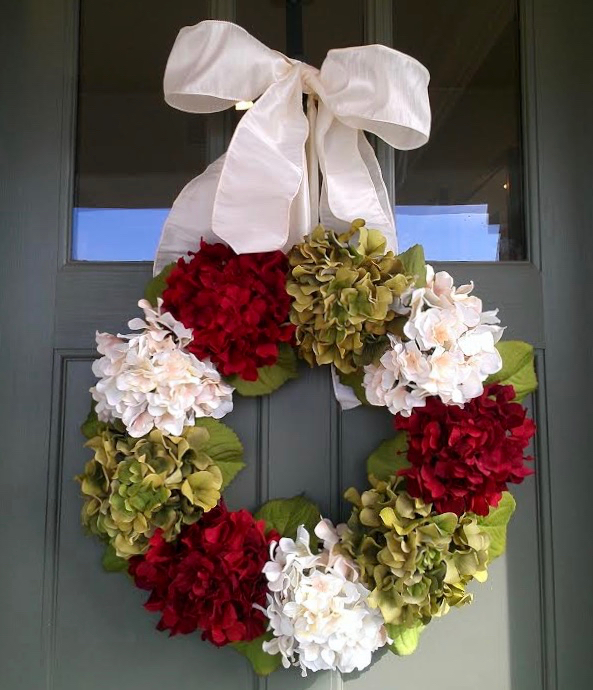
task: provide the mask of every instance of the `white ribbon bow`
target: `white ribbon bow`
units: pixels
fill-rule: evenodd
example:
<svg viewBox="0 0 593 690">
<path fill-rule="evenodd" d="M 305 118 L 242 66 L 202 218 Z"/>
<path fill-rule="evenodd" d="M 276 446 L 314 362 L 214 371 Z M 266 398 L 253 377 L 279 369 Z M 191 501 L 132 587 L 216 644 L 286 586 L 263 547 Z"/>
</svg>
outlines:
<svg viewBox="0 0 593 690">
<path fill-rule="evenodd" d="M 241 118 L 226 153 L 184 188 L 174 204 L 163 229 L 155 263 L 155 273 L 190 250 L 197 250 L 201 237 L 209 241 L 223 240 L 239 253 L 290 249 L 320 221 L 339 232 L 357 217 L 364 217 L 368 225 L 385 233 L 389 248 L 396 250 L 394 217 L 377 159 L 362 130 L 372 132 L 394 147 L 406 151 L 426 143 L 430 129 L 430 111 L 427 88 L 430 74 L 417 60 L 380 44 L 330 50 L 320 70 L 270 49 L 236 24 L 218 21 L 206 21 L 181 29 L 168 60 L 164 81 L 165 102 L 180 110 L 197 113 L 223 111 L 241 101 L 257 101 Z M 308 96 L 307 115 L 303 112 L 302 93 Z M 318 186 L 320 168 L 323 181 L 320 193 Z"/>
</svg>

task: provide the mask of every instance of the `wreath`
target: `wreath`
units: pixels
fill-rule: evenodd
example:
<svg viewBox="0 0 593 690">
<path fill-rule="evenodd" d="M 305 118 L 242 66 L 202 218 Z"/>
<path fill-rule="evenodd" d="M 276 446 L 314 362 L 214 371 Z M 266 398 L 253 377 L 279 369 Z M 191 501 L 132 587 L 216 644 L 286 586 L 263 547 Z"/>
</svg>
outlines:
<svg viewBox="0 0 593 690">
<path fill-rule="evenodd" d="M 497 311 L 485 311 L 471 284 L 456 287 L 451 276 L 426 264 L 420 245 L 399 254 L 388 248 L 386 234 L 357 218 L 344 232 L 319 225 L 286 251 L 237 252 L 227 243 L 203 241 L 157 273 L 138 304 L 144 316 L 129 321 L 130 334 L 98 333 L 92 410 L 81 428 L 93 455 L 78 478 L 83 496 L 82 521 L 87 531 L 104 542 L 103 566 L 107 571 L 127 573 L 136 586 L 150 593 L 144 608 L 160 616 L 156 627 L 173 635 L 196 633 L 218 647 L 229 645 L 248 658 L 257 674 L 267 675 L 282 665 L 307 671 L 334 670 L 347 673 L 369 667 L 374 653 L 386 646 L 398 656 L 413 653 L 422 630 L 435 619 L 471 602 L 468 583 L 486 580 L 488 565 L 505 550 L 506 527 L 516 505 L 507 488 L 532 473 L 526 451 L 536 428 L 519 402 L 536 387 L 532 346 L 518 341 L 505 342 Z M 338 399 L 387 408 L 393 416 L 394 436 L 381 442 L 367 460 L 368 486 L 348 489 L 344 497 L 353 505 L 347 523 L 334 525 L 304 494 L 271 500 L 254 512 L 227 509 L 222 494 L 244 466 L 243 447 L 235 432 L 220 420 L 233 410 L 233 396 L 267 396 L 298 376 L 298 358 L 311 366 L 332 366 Z"/>
</svg>

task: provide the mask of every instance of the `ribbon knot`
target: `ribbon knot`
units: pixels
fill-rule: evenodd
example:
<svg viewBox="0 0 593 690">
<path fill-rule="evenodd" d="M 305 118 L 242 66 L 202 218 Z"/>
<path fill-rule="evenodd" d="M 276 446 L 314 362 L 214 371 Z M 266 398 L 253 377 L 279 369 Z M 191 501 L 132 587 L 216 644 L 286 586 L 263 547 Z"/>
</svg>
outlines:
<svg viewBox="0 0 593 690">
<path fill-rule="evenodd" d="M 163 229 L 155 263 L 155 273 L 166 264 L 198 246 L 201 238 L 211 241 L 224 240 L 238 253 L 288 249 L 302 239 L 319 220 L 338 231 L 348 226 L 355 217 L 364 216 L 370 226 L 382 230 L 390 248 L 396 249 L 394 217 L 377 159 L 362 130 L 369 131 L 400 150 L 416 148 L 427 142 L 430 126 L 427 70 L 413 58 L 384 46 L 376 45 L 330 50 L 320 70 L 271 50 L 234 23 L 205 21 L 180 31 L 169 57 L 164 78 L 165 101 L 173 107 L 189 112 L 206 113 L 224 110 L 243 100 L 256 102 L 240 119 L 226 153 L 184 188 L 174 204 Z M 308 95 L 306 115 L 302 106 L 302 94 Z M 323 179 L 319 190 L 319 171 Z"/>
<path fill-rule="evenodd" d="M 300 68 L 302 92 L 308 95 L 314 95 L 319 81 L 318 77 L 319 77 L 320 70 L 306 63 L 300 62 L 296 62 L 295 68 Z"/>
</svg>

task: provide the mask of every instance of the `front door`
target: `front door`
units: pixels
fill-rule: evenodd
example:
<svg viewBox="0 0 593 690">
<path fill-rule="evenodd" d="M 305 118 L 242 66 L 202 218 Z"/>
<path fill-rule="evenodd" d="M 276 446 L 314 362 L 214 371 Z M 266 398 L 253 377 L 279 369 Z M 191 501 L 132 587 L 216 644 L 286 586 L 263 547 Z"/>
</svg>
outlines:
<svg viewBox="0 0 593 690">
<path fill-rule="evenodd" d="M 2 193 L 2 477 L 0 658 L 3 688 L 14 690 L 96 690 L 112 686 L 129 690 L 283 688 L 370 690 L 414 687 L 465 690 L 584 690 L 589 687 L 587 631 L 592 632 L 591 597 L 586 593 L 590 471 L 585 465 L 587 370 L 585 340 L 588 303 L 585 242 L 591 233 L 591 160 L 583 127 L 591 117 L 586 48 L 592 17 L 584 2 L 540 0 L 312 0 L 308 2 L 147 0 L 21 0 L 2 9 L 3 48 L 1 145 L 5 170 Z M 507 338 L 528 340 L 537 347 L 540 388 L 530 405 L 538 424 L 536 476 L 514 490 L 519 508 L 511 524 L 507 556 L 494 563 L 488 583 L 475 587 L 475 604 L 430 625 L 415 655 L 404 659 L 386 653 L 362 676 L 319 673 L 306 679 L 282 670 L 266 681 L 253 676 L 246 661 L 230 649 L 214 650 L 194 635 L 167 639 L 141 605 L 145 596 L 123 577 L 102 572 L 100 545 L 85 537 L 79 523 L 80 496 L 73 479 L 87 458 L 78 429 L 88 410 L 95 330 L 118 332 L 136 313 L 163 220 L 178 190 L 224 150 L 239 113 L 196 117 L 171 110 L 162 102 L 161 81 L 167 55 L 178 29 L 209 17 L 237 21 L 268 45 L 318 66 L 329 48 L 383 42 L 419 58 L 432 72 L 433 136 L 426 148 L 396 155 L 379 142 L 376 147 L 396 208 L 400 249 L 421 241 L 431 261 L 452 273 L 458 284 L 473 279 L 488 308 L 499 306 Z M 335 521 L 346 516 L 341 493 L 351 485 L 365 486 L 364 460 L 381 438 L 391 434 L 390 417 L 375 408 L 341 412 L 334 398 L 328 371 L 302 368 L 300 377 L 268 399 L 239 399 L 228 421 L 245 443 L 247 466 L 227 495 L 232 507 L 254 508 L 267 499 L 305 492 Z"/>
</svg>

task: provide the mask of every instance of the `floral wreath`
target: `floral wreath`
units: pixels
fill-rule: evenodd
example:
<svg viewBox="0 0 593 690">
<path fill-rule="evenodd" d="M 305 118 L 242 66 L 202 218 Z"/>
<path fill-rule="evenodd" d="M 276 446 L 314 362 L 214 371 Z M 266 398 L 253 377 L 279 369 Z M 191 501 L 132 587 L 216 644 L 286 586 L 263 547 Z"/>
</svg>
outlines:
<svg viewBox="0 0 593 690">
<path fill-rule="evenodd" d="M 536 388 L 532 346 L 518 341 L 504 342 L 497 311 L 485 311 L 471 284 L 457 287 L 448 272 L 434 272 L 417 245 L 398 255 L 388 247 L 389 235 L 357 218 L 344 232 L 319 225 L 285 250 L 240 252 L 227 243 L 200 240 L 152 278 L 139 305 L 145 316 L 129 321 L 130 334 L 97 333 L 96 385 L 91 389 L 94 407 L 81 428 L 94 455 L 78 478 L 84 498 L 82 521 L 87 530 L 104 542 L 103 568 L 127 573 L 138 587 L 150 592 L 145 608 L 160 615 L 157 628 L 173 635 L 196 633 L 218 647 L 229 645 L 248 658 L 257 674 L 267 675 L 281 666 L 298 666 L 303 673 L 334 669 L 346 674 L 369 666 L 374 652 L 386 646 L 400 656 L 415 651 L 421 631 L 433 620 L 472 601 L 467 584 L 486 580 L 488 565 L 505 550 L 506 527 L 516 505 L 507 488 L 532 473 L 525 453 L 536 428 L 519 401 Z M 356 404 L 387 407 L 393 416 L 394 436 L 381 442 L 367 461 L 369 487 L 345 491 L 352 508 L 348 523 L 335 525 L 304 495 L 268 501 L 255 512 L 229 510 L 221 496 L 243 466 L 243 447 L 237 435 L 220 420 L 233 410 L 233 395 L 266 396 L 298 376 L 297 357 L 312 366 L 332 366 L 337 397 L 347 408 Z M 189 31 L 223 32 L 225 50 L 236 25 L 206 21 Z"/>
</svg>

